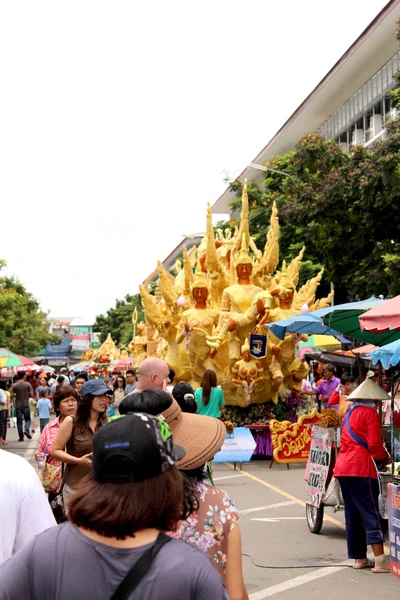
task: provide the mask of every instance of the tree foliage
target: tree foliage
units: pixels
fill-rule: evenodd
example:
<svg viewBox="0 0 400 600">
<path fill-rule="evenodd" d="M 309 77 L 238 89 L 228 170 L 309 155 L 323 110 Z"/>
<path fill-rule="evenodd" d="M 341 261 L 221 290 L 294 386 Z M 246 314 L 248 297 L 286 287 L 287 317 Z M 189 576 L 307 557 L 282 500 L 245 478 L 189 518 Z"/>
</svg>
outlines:
<svg viewBox="0 0 400 600">
<path fill-rule="evenodd" d="M 56 337 L 49 334 L 49 328 L 46 322 L 46 313 L 41 310 L 38 301 L 25 288 L 22 283 L 13 277 L 0 276 L 0 346 L 8 349 L 15 353 L 29 357 L 34 355 L 49 342 L 56 341 Z M 0 272 L 6 264 L 4 261 L 0 260 Z"/>
<path fill-rule="evenodd" d="M 104 342 L 109 332 L 116 344 L 128 345 L 132 338 L 133 333 L 132 314 L 136 306 L 138 313 L 138 322 L 144 320 L 140 295 L 131 295 L 127 294 L 123 300 L 116 300 L 116 304 L 114 308 L 110 308 L 105 315 L 97 315 L 94 326 L 94 330 L 100 333 L 100 341 Z"/>
<path fill-rule="evenodd" d="M 276 157 L 265 166 L 288 173 L 291 178 L 269 171 L 261 185 L 249 183 L 250 231 L 261 249 L 265 241 L 273 200 L 278 204 L 281 230 L 280 242 L 281 258 L 292 259 L 305 244 L 307 262 L 303 265 L 302 280 L 314 275 L 322 264 L 325 268 L 324 284 L 326 293 L 330 280 L 335 284 L 335 303 L 364 298 L 373 294 L 391 296 L 400 293 L 400 213 L 397 208 L 400 198 L 400 121 L 392 121 L 388 125 L 385 139 L 375 144 L 372 149 L 361 146 L 353 147 L 350 153 L 345 153 L 337 142 L 324 139 L 316 134 L 307 134 L 290 154 Z M 230 185 L 240 198 L 241 183 L 236 180 Z M 231 205 L 234 210 L 240 206 L 238 200 Z"/>
</svg>

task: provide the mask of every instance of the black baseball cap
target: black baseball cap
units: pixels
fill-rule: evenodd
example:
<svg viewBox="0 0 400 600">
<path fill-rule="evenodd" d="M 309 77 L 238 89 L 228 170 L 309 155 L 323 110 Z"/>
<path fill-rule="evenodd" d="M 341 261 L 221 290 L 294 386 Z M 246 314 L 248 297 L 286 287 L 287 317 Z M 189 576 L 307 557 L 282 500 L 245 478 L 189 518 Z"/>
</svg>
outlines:
<svg viewBox="0 0 400 600">
<path fill-rule="evenodd" d="M 80 393 L 82 397 L 91 394 L 89 395 L 97 396 L 106 394 L 113 395 L 113 390 L 106 386 L 102 380 L 89 380 L 82 385 Z"/>
<path fill-rule="evenodd" d="M 158 475 L 166 471 L 185 456 L 185 450 L 173 443 L 172 433 L 168 425 L 164 420 L 144 413 L 133 413 L 113 418 L 94 435 L 92 453 L 92 473 L 95 480 L 102 483 L 113 483 L 140 482 Z"/>
</svg>

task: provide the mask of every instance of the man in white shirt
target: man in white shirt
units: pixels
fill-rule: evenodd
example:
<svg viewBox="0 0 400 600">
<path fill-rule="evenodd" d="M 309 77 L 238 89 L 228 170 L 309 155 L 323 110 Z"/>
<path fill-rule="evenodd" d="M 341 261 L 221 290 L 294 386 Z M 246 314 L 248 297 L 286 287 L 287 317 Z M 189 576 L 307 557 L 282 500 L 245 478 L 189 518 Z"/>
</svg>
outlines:
<svg viewBox="0 0 400 600">
<path fill-rule="evenodd" d="M 51 527 L 56 525 L 50 506 L 37 474 L 31 465 L 21 457 L 0 449 L 0 554 L 0 564 L 5 561 L 40 533 Z"/>
</svg>

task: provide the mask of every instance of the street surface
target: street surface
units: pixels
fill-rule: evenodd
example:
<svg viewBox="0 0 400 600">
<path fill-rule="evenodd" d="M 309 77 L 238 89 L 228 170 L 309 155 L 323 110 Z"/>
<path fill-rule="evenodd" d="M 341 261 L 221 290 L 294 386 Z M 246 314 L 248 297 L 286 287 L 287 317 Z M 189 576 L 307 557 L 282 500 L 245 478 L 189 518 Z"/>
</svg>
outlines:
<svg viewBox="0 0 400 600">
<path fill-rule="evenodd" d="M 215 484 L 226 491 L 244 513 L 240 521 L 243 543 L 243 553 L 251 557 L 243 556 L 245 582 L 251 600 L 261 600 L 272 597 L 287 600 L 298 600 L 299 594 L 308 600 L 336 600 L 340 598 L 350 598 L 354 600 L 363 600 L 380 596 L 393 597 L 399 593 L 400 581 L 390 574 L 374 574 L 369 570 L 355 570 L 344 565 L 349 564 L 347 558 L 343 512 L 333 513 L 330 508 L 326 508 L 323 526 L 320 535 L 310 534 L 306 523 L 304 500 L 305 492 L 304 475 L 304 465 L 291 465 L 289 472 L 284 465 L 275 464 L 268 470 L 269 462 L 256 460 L 243 465 L 243 472 L 233 470 L 233 465 L 219 464 L 214 466 Z M 7 435 L 10 445 L 4 448 L 22 456 L 34 464 L 33 457 L 40 435 L 35 432 L 32 441 L 18 442 L 16 429 L 9 429 Z M 261 568 L 260 566 L 285 568 Z"/>
</svg>

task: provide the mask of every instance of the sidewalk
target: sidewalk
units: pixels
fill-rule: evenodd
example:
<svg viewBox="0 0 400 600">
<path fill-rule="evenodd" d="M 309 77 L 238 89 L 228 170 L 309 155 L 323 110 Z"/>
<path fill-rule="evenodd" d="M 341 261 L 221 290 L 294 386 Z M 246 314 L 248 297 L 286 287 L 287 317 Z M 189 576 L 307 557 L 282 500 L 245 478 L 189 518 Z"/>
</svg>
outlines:
<svg viewBox="0 0 400 600">
<path fill-rule="evenodd" d="M 18 442 L 18 433 L 17 428 L 8 427 L 6 439 L 9 442 L 8 445 L 1 446 L 1 448 L 14 454 L 16 454 L 26 459 L 30 464 L 35 465 L 34 454 L 38 446 L 40 437 L 40 428 L 36 429 L 31 440 L 25 437 L 23 442 Z"/>
</svg>

